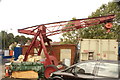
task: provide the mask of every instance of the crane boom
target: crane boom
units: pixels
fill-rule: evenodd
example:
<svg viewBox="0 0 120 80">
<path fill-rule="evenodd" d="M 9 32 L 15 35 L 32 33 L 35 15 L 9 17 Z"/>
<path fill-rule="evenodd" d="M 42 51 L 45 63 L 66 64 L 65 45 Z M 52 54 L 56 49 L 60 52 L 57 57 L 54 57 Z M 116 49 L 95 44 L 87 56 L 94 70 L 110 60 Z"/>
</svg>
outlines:
<svg viewBox="0 0 120 80">
<path fill-rule="evenodd" d="M 30 27 L 25 28 L 23 29 L 19 29 L 18 32 L 21 33 L 27 34 L 30 35 L 34 35 L 37 33 L 35 31 L 40 28 L 40 27 L 44 25 L 46 29 L 46 32 L 45 32 L 41 34 L 46 34 L 46 36 L 50 36 L 58 34 L 65 32 L 72 31 L 78 29 L 87 27 L 100 24 L 102 23 L 106 23 L 112 21 L 113 18 L 114 20 L 115 15 L 110 15 L 106 16 L 99 17 L 89 18 L 79 19 L 67 21 L 63 21 L 51 23 L 38 25 Z M 69 27 L 66 27 L 67 26 Z"/>
</svg>

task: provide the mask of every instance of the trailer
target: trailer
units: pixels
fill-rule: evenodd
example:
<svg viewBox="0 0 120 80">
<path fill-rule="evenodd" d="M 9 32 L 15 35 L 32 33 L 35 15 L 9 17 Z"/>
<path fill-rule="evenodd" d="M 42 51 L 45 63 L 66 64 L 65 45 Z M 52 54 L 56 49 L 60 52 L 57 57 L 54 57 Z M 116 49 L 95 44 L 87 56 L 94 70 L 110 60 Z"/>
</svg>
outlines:
<svg viewBox="0 0 120 80">
<path fill-rule="evenodd" d="M 81 47 L 80 51 L 81 55 L 80 53 L 80 58 L 81 62 L 83 60 L 118 60 L 118 43 L 116 39 L 83 39 L 80 41 L 80 45 Z"/>
</svg>

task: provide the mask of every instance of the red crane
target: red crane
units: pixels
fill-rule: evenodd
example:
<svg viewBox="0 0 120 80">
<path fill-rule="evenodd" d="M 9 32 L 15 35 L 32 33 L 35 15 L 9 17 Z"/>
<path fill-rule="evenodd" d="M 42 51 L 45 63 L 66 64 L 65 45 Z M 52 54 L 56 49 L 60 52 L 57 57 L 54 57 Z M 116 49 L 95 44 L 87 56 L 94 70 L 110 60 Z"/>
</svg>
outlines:
<svg viewBox="0 0 120 80">
<path fill-rule="evenodd" d="M 29 35 L 33 35 L 34 37 L 29 47 L 28 46 L 28 50 L 26 52 L 25 56 L 24 61 L 26 61 L 31 49 L 31 48 L 40 46 L 39 48 L 38 55 L 40 55 L 43 48 L 44 53 L 46 58 L 44 62 L 42 62 L 45 66 L 46 67 L 45 72 L 45 76 L 47 79 L 52 71 L 53 73 L 56 69 L 55 68 L 51 66 L 52 67 L 47 67 L 51 65 L 57 66 L 59 63 L 56 57 L 55 58 L 55 54 L 54 51 L 50 51 L 50 54 L 49 54 L 45 45 L 45 43 L 47 43 L 49 48 L 50 46 L 51 48 L 50 41 L 53 41 L 47 37 L 50 36 L 66 32 L 71 31 L 78 29 L 87 27 L 96 25 L 104 23 L 108 23 L 105 26 L 105 27 L 108 31 L 109 32 L 111 27 L 112 27 L 111 23 L 110 23 L 115 17 L 115 15 L 107 15 L 109 16 L 104 16 L 91 18 L 79 19 L 67 21 L 56 22 L 52 23 L 43 24 L 30 27 L 25 28 L 23 29 L 19 29 L 18 32 L 21 33 L 27 34 Z M 37 46 L 36 44 L 37 42 Z"/>
</svg>

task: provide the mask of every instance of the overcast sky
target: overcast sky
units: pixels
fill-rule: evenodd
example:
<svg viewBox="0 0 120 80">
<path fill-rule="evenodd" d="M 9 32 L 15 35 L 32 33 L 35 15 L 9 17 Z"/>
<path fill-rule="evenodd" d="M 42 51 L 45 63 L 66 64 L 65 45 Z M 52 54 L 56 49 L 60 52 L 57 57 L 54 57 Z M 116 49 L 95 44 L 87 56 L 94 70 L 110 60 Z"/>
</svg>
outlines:
<svg viewBox="0 0 120 80">
<path fill-rule="evenodd" d="M 3 30 L 4 30 L 10 33 L 11 32 L 15 35 L 17 35 L 17 29 L 20 29 L 36 25 L 47 23 L 62 21 L 66 20 L 70 20 L 74 17 L 78 18 L 76 19 L 86 18 L 93 12 L 103 4 L 107 4 L 109 1 L 113 1 L 111 0 L 1 0 L 0 5 L 0 31 Z M 58 41 L 59 34 L 58 36 L 57 34 L 57 39 L 52 40 L 54 41 Z"/>
</svg>

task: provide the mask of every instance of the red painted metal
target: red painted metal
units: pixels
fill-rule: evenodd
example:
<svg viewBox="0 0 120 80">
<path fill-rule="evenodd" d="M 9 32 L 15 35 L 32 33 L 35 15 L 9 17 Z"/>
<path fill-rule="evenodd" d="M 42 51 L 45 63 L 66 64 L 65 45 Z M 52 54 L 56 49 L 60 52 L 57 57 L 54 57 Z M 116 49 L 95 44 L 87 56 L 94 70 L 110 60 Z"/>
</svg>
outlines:
<svg viewBox="0 0 120 80">
<path fill-rule="evenodd" d="M 112 27 L 112 23 L 108 23 L 104 26 L 109 29 Z"/>
<path fill-rule="evenodd" d="M 30 35 L 34 35 L 34 40 L 33 38 L 32 42 L 29 47 L 27 51 L 26 52 L 25 56 L 24 61 L 26 61 L 31 49 L 31 48 L 35 47 L 35 43 L 38 39 L 39 41 L 38 47 L 39 45 L 40 47 L 40 48 L 38 52 L 38 55 L 40 55 L 43 48 L 44 53 L 46 57 L 46 60 L 42 63 L 44 63 L 46 67 L 48 65 L 52 65 L 52 64 L 57 66 L 59 62 L 57 60 L 55 56 L 55 55 L 54 51 L 50 50 L 49 52 L 51 53 L 49 54 L 46 48 L 45 43 L 47 43 L 49 47 L 51 47 L 50 43 L 51 41 L 52 40 L 47 37 L 50 36 L 66 32 L 71 31 L 78 29 L 87 27 L 97 25 L 99 24 L 111 22 L 115 17 L 115 15 L 109 15 L 107 16 L 97 17 L 91 18 L 79 19 L 67 21 L 63 21 L 51 23 L 38 25 L 30 27 L 25 28 L 23 29 L 19 29 L 18 32 L 21 33 L 27 34 Z"/>
<path fill-rule="evenodd" d="M 40 33 L 39 37 L 40 37 L 42 45 L 41 47 L 43 48 L 44 53 L 46 57 L 46 63 L 49 65 L 53 63 L 50 61 L 49 53 L 48 55 L 47 50 L 47 48 L 46 50 L 44 39 L 43 40 L 44 36 L 43 38 L 42 33 Z"/>
<path fill-rule="evenodd" d="M 58 70 L 56 66 L 52 65 L 48 65 L 45 69 L 44 74 L 46 78 L 49 78 L 51 73 L 54 72 Z"/>
</svg>

